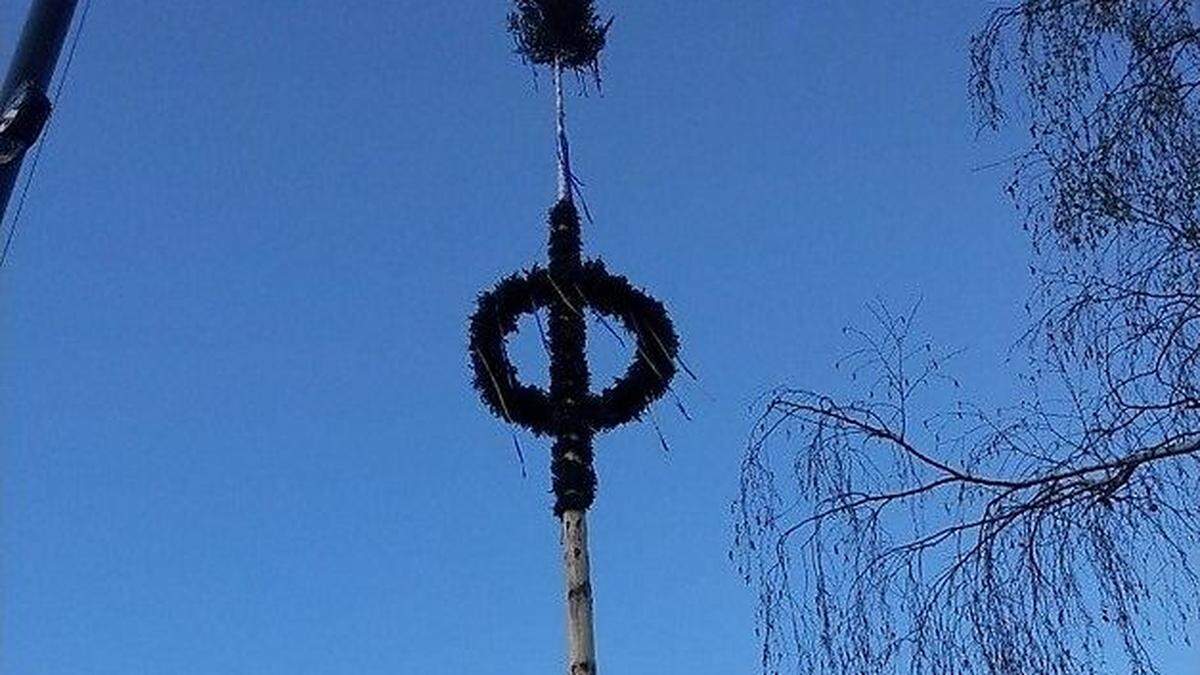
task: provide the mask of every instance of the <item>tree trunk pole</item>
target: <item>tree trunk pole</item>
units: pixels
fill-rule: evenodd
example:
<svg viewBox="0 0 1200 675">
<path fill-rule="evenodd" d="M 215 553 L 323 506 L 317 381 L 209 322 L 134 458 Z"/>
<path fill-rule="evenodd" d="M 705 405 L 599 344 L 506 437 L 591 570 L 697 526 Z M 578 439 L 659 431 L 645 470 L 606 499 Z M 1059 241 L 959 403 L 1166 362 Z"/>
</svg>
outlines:
<svg viewBox="0 0 1200 675">
<path fill-rule="evenodd" d="M 568 675 L 595 675 L 597 671 L 596 664 L 593 627 L 593 609 L 587 534 L 586 511 L 565 511 L 562 516 L 562 538 L 566 585 L 567 607 Z"/>
<path fill-rule="evenodd" d="M 590 582 L 590 565 L 587 535 L 586 512 L 581 510 L 566 510 L 561 517 L 562 531 L 561 535 L 565 575 L 567 619 L 568 675 L 595 675 L 597 671 L 594 644 L 592 590 Z M 566 131 L 565 110 L 561 64 L 556 60 L 553 67 L 556 112 L 557 197 L 559 201 L 572 201 L 572 183 L 568 140 Z"/>
</svg>

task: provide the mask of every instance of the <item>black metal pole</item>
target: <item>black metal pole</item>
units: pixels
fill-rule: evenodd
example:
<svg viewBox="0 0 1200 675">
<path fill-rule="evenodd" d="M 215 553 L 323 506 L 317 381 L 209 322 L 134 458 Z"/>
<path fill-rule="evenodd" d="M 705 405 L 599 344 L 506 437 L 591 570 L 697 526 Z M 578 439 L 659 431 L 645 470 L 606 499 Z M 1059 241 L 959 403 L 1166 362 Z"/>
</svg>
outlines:
<svg viewBox="0 0 1200 675">
<path fill-rule="evenodd" d="M 27 110 L 44 105 L 48 100 L 47 91 L 76 8 L 77 0 L 33 0 L 19 41 L 0 93 L 0 108 L 10 124 L 5 131 L 13 131 L 16 138 L 6 139 L 12 152 L 4 157 L 0 157 L 0 223 L 2 223 L 26 150 L 33 144 L 43 125 L 39 122 L 30 127 L 32 133 L 20 129 L 21 115 L 28 116 Z M 0 120 L 1 129 L 5 120 Z"/>
</svg>

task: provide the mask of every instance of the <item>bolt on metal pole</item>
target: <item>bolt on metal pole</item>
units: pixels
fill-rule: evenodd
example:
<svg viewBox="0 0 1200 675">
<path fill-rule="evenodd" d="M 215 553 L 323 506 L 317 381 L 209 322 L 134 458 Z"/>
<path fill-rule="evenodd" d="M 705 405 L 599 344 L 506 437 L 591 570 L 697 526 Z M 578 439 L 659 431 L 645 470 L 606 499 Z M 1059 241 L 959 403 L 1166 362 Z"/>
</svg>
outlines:
<svg viewBox="0 0 1200 675">
<path fill-rule="evenodd" d="M 47 91 L 77 5 L 77 0 L 33 0 L 24 26 L 0 93 L 0 109 L 5 117 L 0 121 L 0 135 L 7 130 L 6 123 L 18 122 L 23 112 L 22 107 L 44 106 L 48 100 Z M 25 153 L 33 144 L 43 124 L 37 123 L 29 127 L 32 131 L 13 141 L 14 151 L 0 160 L 0 223 L 2 223 Z"/>
</svg>

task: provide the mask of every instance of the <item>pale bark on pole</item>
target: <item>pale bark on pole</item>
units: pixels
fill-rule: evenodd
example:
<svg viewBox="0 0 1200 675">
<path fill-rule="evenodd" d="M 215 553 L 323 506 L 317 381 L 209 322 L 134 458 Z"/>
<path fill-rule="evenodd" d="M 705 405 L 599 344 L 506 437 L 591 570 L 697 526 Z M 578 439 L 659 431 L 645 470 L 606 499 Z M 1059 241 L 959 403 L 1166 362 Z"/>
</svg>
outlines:
<svg viewBox="0 0 1200 675">
<path fill-rule="evenodd" d="M 587 534 L 586 511 L 565 511 L 562 516 L 562 540 L 566 585 L 567 613 L 568 675 L 596 675 L 596 664 L 593 627 L 593 607 Z"/>
<path fill-rule="evenodd" d="M 569 146 L 566 133 L 565 108 L 562 81 L 562 69 L 560 64 L 556 61 L 553 67 L 553 73 L 556 102 L 556 136 L 557 172 L 557 197 L 560 201 L 564 199 L 570 200 L 572 192 L 569 151 Z"/>
</svg>

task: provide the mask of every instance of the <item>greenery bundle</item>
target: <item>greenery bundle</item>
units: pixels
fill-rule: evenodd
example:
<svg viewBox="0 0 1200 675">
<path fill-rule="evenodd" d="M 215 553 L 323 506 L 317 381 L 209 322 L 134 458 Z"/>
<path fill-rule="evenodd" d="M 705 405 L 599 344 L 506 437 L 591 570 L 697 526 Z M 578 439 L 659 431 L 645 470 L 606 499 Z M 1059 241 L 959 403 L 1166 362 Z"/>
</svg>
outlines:
<svg viewBox="0 0 1200 675">
<path fill-rule="evenodd" d="M 516 44 L 516 52 L 530 65 L 545 65 L 599 75 L 598 56 L 605 45 L 607 32 L 612 22 L 611 18 L 602 24 L 592 0 L 517 0 L 508 16 L 508 28 Z"/>
<path fill-rule="evenodd" d="M 594 500 L 596 480 L 592 463 L 594 434 L 640 418 L 651 403 L 665 393 L 675 372 L 679 340 L 663 305 L 635 287 L 624 277 L 609 273 L 601 261 L 582 261 L 579 216 L 571 200 L 560 200 L 550 211 L 550 240 L 551 262 L 549 269 L 536 266 L 523 273 L 507 277 L 481 296 L 468 328 L 475 387 L 493 413 L 511 423 L 523 426 L 538 435 L 555 437 L 551 469 L 556 497 L 555 513 L 587 509 Z M 596 395 L 589 392 L 590 376 L 586 359 L 586 324 L 583 313 L 588 307 L 599 314 L 615 318 L 635 338 L 635 357 L 623 376 Z M 549 311 L 550 391 L 520 383 L 505 346 L 505 338 L 517 330 L 519 317 L 541 309 Z"/>
</svg>

